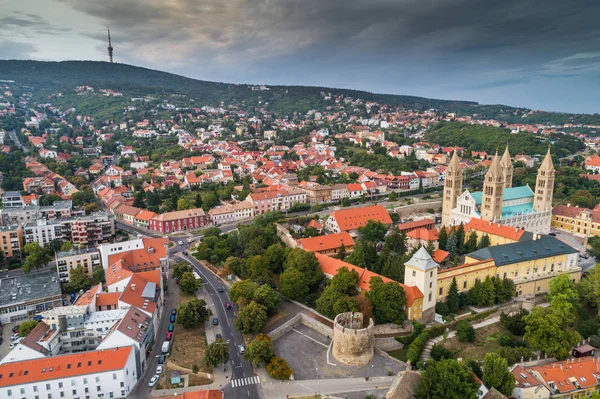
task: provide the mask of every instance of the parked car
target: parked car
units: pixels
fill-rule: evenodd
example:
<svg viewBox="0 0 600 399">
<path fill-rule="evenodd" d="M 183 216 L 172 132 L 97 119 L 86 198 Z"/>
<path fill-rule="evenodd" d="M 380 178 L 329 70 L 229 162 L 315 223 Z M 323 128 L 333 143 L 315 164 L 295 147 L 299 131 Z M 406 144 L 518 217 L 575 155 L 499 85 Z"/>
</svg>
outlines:
<svg viewBox="0 0 600 399">
<path fill-rule="evenodd" d="M 549 236 L 551 236 L 555 237 L 556 235 L 556 233 L 552 232 L 548 233 Z"/>
<path fill-rule="evenodd" d="M 178 245 L 183 245 L 183 241 L 179 240 L 181 241 L 178 241 Z"/>
<path fill-rule="evenodd" d="M 227 310 L 231 310 L 232 308 L 232 306 L 230 302 L 226 302 L 225 305 L 225 306 Z"/>
<path fill-rule="evenodd" d="M 150 386 L 148 387 L 154 387 L 157 383 L 160 377 L 159 375 L 154 375 L 150 380 L 148 385 Z"/>
<path fill-rule="evenodd" d="M 224 292 L 224 288 L 223 286 L 219 286 L 218 288 L 218 292 L 222 293 Z"/>
<path fill-rule="evenodd" d="M 214 317 L 212 323 L 213 321 L 213 325 L 215 325 L 215 326 L 219 324 L 219 321 L 217 317 Z"/>
<path fill-rule="evenodd" d="M 156 369 L 156 374 L 158 375 L 162 374 L 164 370 L 164 366 L 161 364 L 159 364 Z"/>
<path fill-rule="evenodd" d="M 171 312 L 172 315 L 176 315 L 177 313 L 177 309 L 175 308 L 173 308 Z"/>
<path fill-rule="evenodd" d="M 22 337 L 20 335 L 19 333 L 16 333 L 11 336 L 11 340 L 14 341 Z"/>
<path fill-rule="evenodd" d="M 187 242 L 190 243 L 193 241 L 193 238 L 188 238 Z"/>
<path fill-rule="evenodd" d="M 19 343 L 18 341 L 14 341 L 16 342 L 11 342 L 9 346 L 10 349 L 12 349 L 16 347 Z"/>
<path fill-rule="evenodd" d="M 238 348 L 239 353 L 243 355 L 245 353 L 245 349 L 243 345 L 239 345 Z"/>
<path fill-rule="evenodd" d="M 219 333 L 218 332 L 215 336 L 216 339 L 222 339 L 222 335 Z"/>
<path fill-rule="evenodd" d="M 17 325 L 13 327 L 11 331 L 14 333 L 17 333 L 19 330 L 20 325 Z"/>
<path fill-rule="evenodd" d="M 174 324 L 169 324 L 168 331 L 169 332 L 173 332 L 174 330 Z"/>
<path fill-rule="evenodd" d="M 166 335 L 166 340 L 168 341 L 172 340 L 173 334 L 172 332 L 168 332 Z"/>
<path fill-rule="evenodd" d="M 164 363 L 164 356 L 160 355 L 158 357 L 158 363 L 159 365 L 163 365 Z"/>
<path fill-rule="evenodd" d="M 37 315 L 33 317 L 33 320 L 39 322 L 42 320 L 43 320 L 43 316 L 41 315 Z"/>
<path fill-rule="evenodd" d="M 173 323 L 174 323 L 176 319 L 175 315 L 171 314 L 170 317 L 170 322 Z"/>
</svg>

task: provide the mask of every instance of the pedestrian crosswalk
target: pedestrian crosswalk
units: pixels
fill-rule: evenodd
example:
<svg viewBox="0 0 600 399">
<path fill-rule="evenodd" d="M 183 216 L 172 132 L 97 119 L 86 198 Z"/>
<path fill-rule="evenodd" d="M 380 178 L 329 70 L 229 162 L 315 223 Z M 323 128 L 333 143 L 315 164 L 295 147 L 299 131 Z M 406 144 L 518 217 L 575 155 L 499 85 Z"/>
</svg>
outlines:
<svg viewBox="0 0 600 399">
<path fill-rule="evenodd" d="M 260 378 L 259 376 L 255 376 L 253 377 L 252 377 L 237 379 L 232 380 L 232 387 L 239 387 L 243 386 L 256 384 L 260 383 Z"/>
</svg>

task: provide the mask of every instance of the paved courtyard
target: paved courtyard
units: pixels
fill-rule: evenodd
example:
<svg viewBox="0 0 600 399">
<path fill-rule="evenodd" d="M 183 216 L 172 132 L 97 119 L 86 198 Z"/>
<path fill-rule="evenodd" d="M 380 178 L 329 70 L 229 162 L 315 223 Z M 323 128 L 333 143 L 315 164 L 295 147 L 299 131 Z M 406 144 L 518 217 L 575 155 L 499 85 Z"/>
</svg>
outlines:
<svg viewBox="0 0 600 399">
<path fill-rule="evenodd" d="M 278 339 L 274 341 L 275 355 L 285 359 L 293 370 L 295 380 L 320 379 L 354 377 L 369 377 L 394 375 L 405 369 L 405 365 L 395 360 L 376 354 L 368 365 L 359 367 L 345 365 L 336 360 L 329 352 L 329 364 L 327 355 L 330 339 L 303 325 L 299 325 Z"/>
</svg>

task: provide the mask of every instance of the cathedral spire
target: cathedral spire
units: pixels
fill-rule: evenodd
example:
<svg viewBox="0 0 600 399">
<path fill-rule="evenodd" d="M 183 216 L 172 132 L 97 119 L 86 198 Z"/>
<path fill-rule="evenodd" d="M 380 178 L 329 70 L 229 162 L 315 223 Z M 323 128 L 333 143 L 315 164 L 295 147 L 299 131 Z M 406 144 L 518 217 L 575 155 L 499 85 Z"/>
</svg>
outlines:
<svg viewBox="0 0 600 399">
<path fill-rule="evenodd" d="M 499 159 L 497 150 L 491 165 L 485 176 L 483 188 L 481 210 L 481 219 L 488 221 L 500 220 L 502 215 L 502 209 L 504 185 L 504 174 Z"/>
<path fill-rule="evenodd" d="M 501 177 L 502 173 L 501 165 L 499 159 L 498 153 L 497 149 L 495 155 L 493 158 L 492 162 L 488 171 L 487 174 L 496 178 Z"/>
<path fill-rule="evenodd" d="M 501 160 L 501 166 L 504 177 L 505 188 L 509 188 L 512 187 L 513 171 L 513 167 L 508 147 L 508 143 L 506 148 Z"/>
<path fill-rule="evenodd" d="M 555 179 L 555 168 L 554 168 L 550 152 L 550 146 L 542 163 L 538 171 L 536 181 L 536 187 L 534 195 L 534 210 L 537 212 L 546 212 L 549 216 L 552 208 L 553 191 Z"/>
<path fill-rule="evenodd" d="M 553 163 L 550 152 L 550 146 L 548 146 L 548 149 L 546 154 L 540 167 L 540 171 L 545 170 L 543 171 L 550 172 L 550 171 L 554 172 L 554 168 Z"/>
<path fill-rule="evenodd" d="M 451 215 L 452 209 L 456 208 L 457 199 L 462 192 L 462 187 L 463 181 L 462 170 L 459 164 L 460 161 L 455 150 L 446 170 L 444 182 L 444 189 L 442 211 L 442 225 L 448 227 L 452 225 Z"/>
<path fill-rule="evenodd" d="M 113 48 L 111 42 L 110 31 L 110 27 L 108 27 L 108 46 L 107 48 L 110 61 L 110 63 L 113 63 Z"/>
</svg>

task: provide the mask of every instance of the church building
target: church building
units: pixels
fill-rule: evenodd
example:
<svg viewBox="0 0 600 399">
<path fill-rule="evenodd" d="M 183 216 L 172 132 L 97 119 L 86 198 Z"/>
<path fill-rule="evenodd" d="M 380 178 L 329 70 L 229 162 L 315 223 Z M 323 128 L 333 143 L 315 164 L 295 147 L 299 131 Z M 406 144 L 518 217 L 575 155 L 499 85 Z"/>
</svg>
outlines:
<svg viewBox="0 0 600 399">
<path fill-rule="evenodd" d="M 539 234 L 546 234 L 550 232 L 550 228 L 552 216 L 552 199 L 555 176 L 555 171 L 549 149 L 538 171 L 535 191 L 528 186 L 512 187 L 513 168 L 509 152 L 507 147 L 501 160 L 496 152 L 490 167 L 485 176 L 483 191 L 477 192 L 462 191 L 463 178 L 457 154 L 454 153 L 446 171 L 442 212 L 442 225 L 451 226 L 462 223 L 466 224 L 475 218 L 516 228 Z"/>
</svg>

